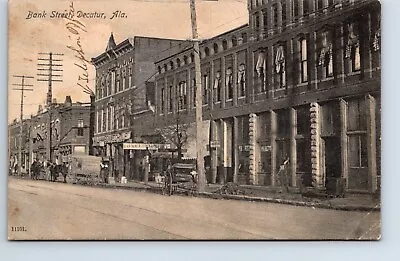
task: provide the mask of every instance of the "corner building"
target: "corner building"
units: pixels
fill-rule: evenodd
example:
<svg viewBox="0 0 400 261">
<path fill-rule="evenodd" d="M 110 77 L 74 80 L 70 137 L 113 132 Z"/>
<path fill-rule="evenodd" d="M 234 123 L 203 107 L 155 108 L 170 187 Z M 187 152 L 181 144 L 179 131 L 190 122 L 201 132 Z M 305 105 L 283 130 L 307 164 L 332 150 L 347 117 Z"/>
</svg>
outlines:
<svg viewBox="0 0 400 261">
<path fill-rule="evenodd" d="M 324 188 L 341 179 L 347 191 L 374 192 L 380 187 L 381 108 L 380 53 L 380 4 L 376 0 L 249 0 L 249 24 L 201 42 L 201 61 L 204 123 L 210 121 L 210 131 L 208 149 L 211 160 L 211 170 L 207 178 L 210 183 L 236 182 L 243 184 L 274 186 L 281 185 L 283 179 L 277 175 L 283 163 L 287 161 L 288 182 L 291 187 L 310 186 Z M 187 116 L 187 121 L 194 121 L 194 75 L 193 48 L 155 62 L 160 73 L 156 77 L 157 123 L 168 124 L 178 112 Z"/>
<path fill-rule="evenodd" d="M 182 41 L 176 40 L 137 36 L 126 39 L 117 45 L 115 42 L 113 34 L 111 34 L 105 51 L 91 60 L 94 65 L 96 70 L 95 107 L 96 114 L 95 132 L 93 142 L 95 149 L 95 155 L 104 156 L 109 157 L 111 164 L 111 175 L 114 177 L 124 175 L 132 180 L 134 175 L 136 163 L 133 151 L 123 150 L 123 143 L 137 142 L 140 137 L 135 131 L 139 128 L 142 123 L 134 119 L 134 115 L 143 108 L 148 108 L 151 104 L 154 98 L 150 97 L 146 91 L 146 85 L 149 80 L 153 79 L 156 71 L 154 66 L 154 62 L 161 53 L 179 48 Z"/>
</svg>

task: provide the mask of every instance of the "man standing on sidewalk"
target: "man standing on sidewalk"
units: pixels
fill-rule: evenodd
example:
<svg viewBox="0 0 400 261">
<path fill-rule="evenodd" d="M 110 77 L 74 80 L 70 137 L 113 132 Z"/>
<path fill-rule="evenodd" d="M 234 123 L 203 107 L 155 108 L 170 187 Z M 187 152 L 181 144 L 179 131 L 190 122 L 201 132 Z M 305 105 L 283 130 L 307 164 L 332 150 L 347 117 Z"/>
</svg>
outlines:
<svg viewBox="0 0 400 261">
<path fill-rule="evenodd" d="M 108 161 L 104 160 L 106 159 L 101 159 L 103 160 L 100 163 L 101 172 L 101 176 L 103 179 L 104 183 L 108 183 L 109 168 Z"/>
</svg>

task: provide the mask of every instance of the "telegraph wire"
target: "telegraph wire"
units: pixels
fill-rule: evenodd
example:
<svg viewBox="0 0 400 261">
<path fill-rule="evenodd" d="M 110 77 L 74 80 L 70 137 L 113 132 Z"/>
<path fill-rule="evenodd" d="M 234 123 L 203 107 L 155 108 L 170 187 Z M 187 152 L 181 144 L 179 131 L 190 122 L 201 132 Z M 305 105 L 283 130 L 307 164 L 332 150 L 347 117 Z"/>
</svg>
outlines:
<svg viewBox="0 0 400 261">
<path fill-rule="evenodd" d="M 33 88 L 25 88 L 28 87 L 33 87 L 33 85 L 31 84 L 26 84 L 25 81 L 27 79 L 31 79 L 35 78 L 33 76 L 21 75 L 13 75 L 14 78 L 19 78 L 21 79 L 21 83 L 15 84 L 11 84 L 14 86 L 18 86 L 17 88 L 13 88 L 13 90 L 21 91 L 20 115 L 20 133 L 19 137 L 18 156 L 18 176 L 21 176 L 22 172 L 22 156 L 23 136 L 23 126 L 24 122 L 23 120 L 24 100 L 24 92 L 27 91 L 33 91 Z"/>
</svg>

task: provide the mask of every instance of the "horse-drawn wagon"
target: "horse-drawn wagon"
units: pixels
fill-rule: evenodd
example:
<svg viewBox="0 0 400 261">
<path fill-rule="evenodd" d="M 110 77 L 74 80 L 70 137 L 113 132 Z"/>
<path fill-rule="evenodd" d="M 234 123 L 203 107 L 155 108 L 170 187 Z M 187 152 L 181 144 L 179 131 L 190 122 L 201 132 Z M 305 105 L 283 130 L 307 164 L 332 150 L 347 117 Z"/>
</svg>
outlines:
<svg viewBox="0 0 400 261">
<path fill-rule="evenodd" d="M 75 155 L 73 154 L 68 156 L 68 163 L 69 167 L 68 176 L 72 183 L 84 184 L 93 185 L 104 182 L 104 178 L 103 175 L 106 175 L 101 169 L 102 158 L 101 157 L 85 155 Z"/>
<path fill-rule="evenodd" d="M 196 166 L 193 164 L 180 163 L 176 163 L 171 166 L 168 169 L 164 174 L 163 191 L 164 194 L 172 195 L 175 192 L 180 191 L 186 192 L 190 194 L 196 190 L 197 186 L 196 187 L 197 181 Z"/>
</svg>

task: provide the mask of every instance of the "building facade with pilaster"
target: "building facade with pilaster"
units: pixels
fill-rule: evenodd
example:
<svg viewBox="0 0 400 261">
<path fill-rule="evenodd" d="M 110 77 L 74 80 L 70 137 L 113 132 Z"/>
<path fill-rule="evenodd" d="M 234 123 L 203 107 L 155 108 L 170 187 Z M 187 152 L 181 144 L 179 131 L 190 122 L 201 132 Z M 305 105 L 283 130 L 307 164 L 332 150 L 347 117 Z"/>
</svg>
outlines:
<svg viewBox="0 0 400 261">
<path fill-rule="evenodd" d="M 381 123 L 380 36 L 380 4 L 376 0 L 248 0 L 249 24 L 201 42 L 201 61 L 204 122 L 210 126 L 208 141 L 211 170 L 207 180 L 212 183 L 236 182 L 242 184 L 273 186 L 285 184 L 293 187 L 310 186 L 324 188 L 339 180 L 343 180 L 343 185 L 347 191 L 375 192 L 380 185 L 380 127 Z M 159 124 L 166 124 L 179 112 L 194 123 L 193 97 L 194 65 L 190 58 L 194 50 L 190 49 L 158 61 L 156 65 L 160 73 L 156 78 L 156 112 Z M 186 59 L 192 63 L 182 63 Z"/>
<path fill-rule="evenodd" d="M 134 120 L 134 116 L 138 111 L 145 110 L 152 106 L 152 100 L 146 91 L 146 83 L 153 78 L 156 72 L 154 62 L 161 53 L 180 48 L 184 41 L 178 40 L 166 39 L 138 36 L 126 39 L 117 45 L 115 42 L 114 37 L 111 33 L 105 52 L 92 59 L 96 72 L 95 103 L 96 118 L 95 122 L 95 133 L 93 141 L 95 149 L 95 155 L 103 156 L 110 159 L 111 171 L 111 176 L 120 176 L 124 175 L 129 179 L 134 178 L 136 162 L 135 158 L 134 151 L 126 150 L 123 149 L 123 143 L 133 142 L 138 138 L 135 132 L 136 125 L 142 124 Z"/>
</svg>

